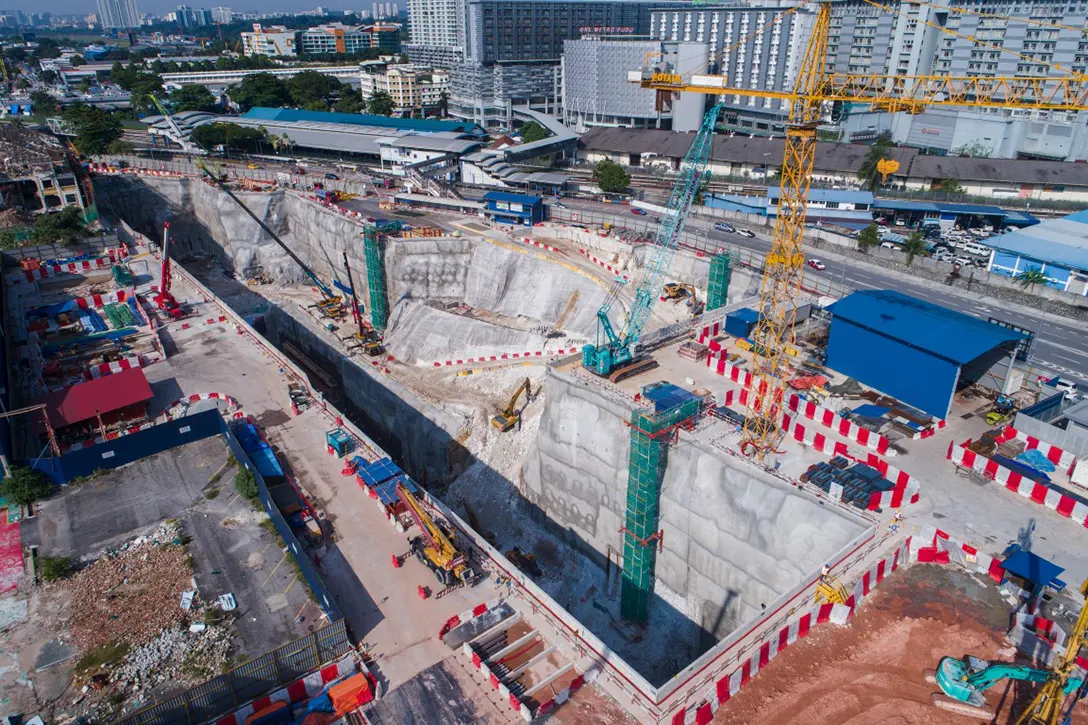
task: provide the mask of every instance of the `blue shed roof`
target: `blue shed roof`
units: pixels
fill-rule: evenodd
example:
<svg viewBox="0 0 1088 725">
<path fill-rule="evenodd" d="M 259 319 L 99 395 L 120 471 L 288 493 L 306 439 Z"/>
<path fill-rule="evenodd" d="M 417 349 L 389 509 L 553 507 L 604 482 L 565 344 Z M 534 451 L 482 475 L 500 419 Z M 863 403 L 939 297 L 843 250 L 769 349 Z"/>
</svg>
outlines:
<svg viewBox="0 0 1088 725">
<path fill-rule="evenodd" d="M 478 134 L 484 131 L 473 122 L 451 121 L 432 119 L 414 119 L 398 118 L 375 115 L 270 108 L 266 107 L 254 107 L 245 113 L 242 117 L 261 120 L 288 122 L 314 122 L 347 124 L 427 132 L 438 132 L 449 131 Z"/>
<path fill-rule="evenodd" d="M 940 211 L 961 214 L 972 214 L 992 216 L 1005 216 L 1006 212 L 999 207 L 984 205 L 937 202 L 936 205 Z"/>
<path fill-rule="evenodd" d="M 873 202 L 874 209 L 884 209 L 898 211 L 939 212 L 938 205 L 931 202 L 923 202 L 902 200 L 880 199 Z"/>
<path fill-rule="evenodd" d="M 1006 571 L 1013 574 L 1024 578 L 1034 583 L 1044 585 L 1049 584 L 1062 573 L 1064 569 L 1045 559 L 1031 552 L 1020 550 L 1007 558 L 1002 564 Z"/>
<path fill-rule="evenodd" d="M 1018 340 L 1026 336 L 989 322 L 891 290 L 861 290 L 846 297 L 826 308 L 836 317 L 959 364 L 965 364 L 1005 342 Z"/>
<path fill-rule="evenodd" d="M 813 188 L 809 190 L 809 202 L 820 202 L 833 201 L 872 204 L 874 200 L 873 194 L 868 191 Z M 768 198 L 778 198 L 782 195 L 780 187 L 768 187 L 767 194 Z"/>
<path fill-rule="evenodd" d="M 500 201 L 532 205 L 543 202 L 542 198 L 538 196 L 513 194 L 505 192 L 495 191 L 489 191 L 481 199 L 488 201 Z"/>
<path fill-rule="evenodd" d="M 1075 269 L 1088 270 L 1088 209 L 1057 219 L 1043 222 L 1017 231 L 991 237 L 985 241 L 997 249 L 1050 264 L 1052 263 Z"/>
</svg>

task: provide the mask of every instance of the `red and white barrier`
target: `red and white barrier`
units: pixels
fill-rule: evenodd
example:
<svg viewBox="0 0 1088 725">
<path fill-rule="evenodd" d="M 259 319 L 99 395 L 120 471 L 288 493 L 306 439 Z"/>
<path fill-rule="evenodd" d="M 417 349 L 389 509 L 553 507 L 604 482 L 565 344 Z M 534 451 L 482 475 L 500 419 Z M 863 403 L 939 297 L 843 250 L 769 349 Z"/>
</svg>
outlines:
<svg viewBox="0 0 1088 725">
<path fill-rule="evenodd" d="M 198 322 L 184 322 L 180 324 L 168 327 L 167 330 L 171 332 L 189 329 L 202 326 L 214 325 L 228 322 L 227 315 L 220 315 L 217 317 L 211 317 Z"/>
<path fill-rule="evenodd" d="M 523 243 L 546 250 L 550 252 L 557 252 L 561 251 L 557 248 L 526 237 L 520 239 Z"/>
<path fill-rule="evenodd" d="M 139 368 L 143 366 L 140 356 L 127 356 L 119 360 L 99 364 L 93 367 L 89 371 L 90 377 L 94 378 L 98 378 L 135 368 Z"/>
<path fill-rule="evenodd" d="M 191 405 L 197 402 L 205 400 L 213 400 L 225 402 L 228 408 L 228 412 L 232 412 L 237 410 L 241 407 L 237 400 L 231 396 L 215 392 L 195 394 L 176 400 L 170 405 L 160 418 L 162 422 L 173 420 L 178 413 L 184 413 Z"/>
<path fill-rule="evenodd" d="M 868 509 L 872 510 L 889 508 L 896 509 L 904 505 L 917 503 L 920 497 L 921 483 L 908 473 L 891 465 L 873 453 L 869 453 L 864 463 L 877 470 L 885 478 L 893 483 L 894 487 L 892 491 L 874 492 L 870 499 Z"/>
<path fill-rule="evenodd" d="M 617 275 L 626 281 L 629 280 L 629 276 L 622 273 L 620 269 L 590 254 L 587 250 L 580 248 L 579 253 L 583 256 L 604 269 Z"/>
<path fill-rule="evenodd" d="M 948 422 L 944 419 L 940 419 L 933 424 L 930 428 L 923 430 L 912 435 L 912 440 L 926 439 L 935 435 L 938 431 L 944 429 Z"/>
<path fill-rule="evenodd" d="M 998 463 L 967 448 L 969 440 L 961 444 L 950 443 L 946 457 L 954 463 L 970 468 L 1003 485 L 1008 489 L 1067 518 L 1072 519 L 1088 529 L 1088 506 L 1074 498 L 1024 476 L 1003 466 Z"/>
<path fill-rule="evenodd" d="M 333 683 L 354 674 L 358 668 L 355 658 L 350 654 L 340 660 L 289 684 L 285 687 L 250 702 L 230 714 L 216 719 L 214 725 L 245 725 L 247 719 L 255 713 L 277 702 L 295 704 L 312 698 L 321 693 L 324 688 Z M 374 683 L 371 675 L 363 664 L 363 670 L 373 687 Z"/>
<path fill-rule="evenodd" d="M 698 338 L 698 342 L 701 344 L 707 344 L 707 340 L 720 334 L 722 329 L 722 322 L 718 321 L 701 328 Z"/>
<path fill-rule="evenodd" d="M 911 536 L 911 560 L 921 563 L 950 564 L 954 553 L 956 563 L 962 563 L 967 569 L 986 575 L 995 582 L 1001 583 L 1004 577 L 1004 568 L 999 560 L 967 544 L 950 538 L 949 534 L 934 527 L 924 527 L 921 533 Z"/>
<path fill-rule="evenodd" d="M 890 442 L 886 437 L 862 427 L 811 401 L 803 399 L 799 394 L 790 394 L 787 404 L 789 409 L 838 433 L 842 436 L 865 447 L 883 454 L 887 452 Z"/>
<path fill-rule="evenodd" d="M 471 357 L 433 362 L 433 367 L 437 368 L 446 367 L 457 367 L 467 365 L 492 362 L 513 361 L 521 361 L 537 359 L 548 359 L 555 358 L 570 354 L 576 354 L 582 348 L 576 347 L 551 351 L 529 351 L 517 353 L 503 353 L 495 355 Z"/>
<path fill-rule="evenodd" d="M 504 601 L 501 597 L 477 605 L 471 609 L 466 610 L 457 615 L 450 617 L 443 625 L 438 635 L 440 641 L 450 631 L 459 626 L 483 615 L 499 606 Z"/>
<path fill-rule="evenodd" d="M 24 281 L 31 282 L 63 274 L 80 274 L 94 270 L 108 269 L 111 265 L 124 258 L 124 251 L 117 249 L 106 249 L 107 256 L 52 265 L 43 265 L 35 269 L 22 270 L 8 274 L 5 278 L 17 285 Z"/>
<path fill-rule="evenodd" d="M 1014 439 L 1026 442 L 1026 450 L 1037 449 L 1052 463 L 1059 469 L 1068 473 L 1076 463 L 1076 456 L 1072 453 L 1015 429 L 1011 426 L 1006 426 L 995 440 L 999 444 Z"/>
<path fill-rule="evenodd" d="M 858 605 L 891 573 L 901 566 L 907 565 L 909 540 L 867 571 L 856 584 L 846 604 L 825 604 L 817 606 L 791 620 L 776 632 L 767 637 L 753 655 L 741 662 L 733 672 L 719 679 L 700 701 L 686 705 L 674 713 L 670 721 L 671 725 L 705 725 L 711 721 L 719 708 L 726 703 L 763 668 L 788 646 L 807 636 L 815 625 L 829 622 L 843 624 L 855 613 Z"/>
</svg>

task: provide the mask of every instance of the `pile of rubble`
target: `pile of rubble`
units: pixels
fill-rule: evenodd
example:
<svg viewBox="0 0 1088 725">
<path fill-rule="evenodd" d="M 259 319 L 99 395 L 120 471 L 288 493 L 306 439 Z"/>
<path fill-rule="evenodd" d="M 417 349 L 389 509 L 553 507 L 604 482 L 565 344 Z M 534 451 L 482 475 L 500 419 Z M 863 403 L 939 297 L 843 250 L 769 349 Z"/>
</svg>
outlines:
<svg viewBox="0 0 1088 725">
<path fill-rule="evenodd" d="M 113 681 L 137 693 L 164 682 L 196 684 L 220 673 L 229 660 L 228 654 L 231 644 L 231 634 L 226 627 L 203 627 L 196 625 L 195 630 L 176 628 L 162 632 L 156 639 L 131 651 L 119 668 L 112 673 Z"/>
<path fill-rule="evenodd" d="M 137 646 L 156 638 L 161 632 L 181 625 L 188 615 L 178 604 L 181 593 L 192 587 L 192 564 L 184 547 L 176 523 L 166 522 L 151 536 L 137 539 L 105 554 L 89 566 L 72 576 L 64 585 L 71 592 L 74 605 L 70 623 L 73 643 L 83 652 L 115 643 Z"/>
</svg>

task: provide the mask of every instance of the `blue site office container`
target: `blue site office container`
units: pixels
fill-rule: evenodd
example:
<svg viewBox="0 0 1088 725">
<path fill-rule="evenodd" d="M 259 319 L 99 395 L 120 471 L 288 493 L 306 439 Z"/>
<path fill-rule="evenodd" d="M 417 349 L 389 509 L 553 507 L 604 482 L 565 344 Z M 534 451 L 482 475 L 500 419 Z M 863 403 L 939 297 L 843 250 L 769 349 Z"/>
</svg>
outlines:
<svg viewBox="0 0 1088 725">
<path fill-rule="evenodd" d="M 749 337 L 759 319 L 759 313 L 753 309 L 747 308 L 742 308 L 728 314 L 725 321 L 725 330 L 726 334 L 738 338 L 745 338 Z"/>
</svg>

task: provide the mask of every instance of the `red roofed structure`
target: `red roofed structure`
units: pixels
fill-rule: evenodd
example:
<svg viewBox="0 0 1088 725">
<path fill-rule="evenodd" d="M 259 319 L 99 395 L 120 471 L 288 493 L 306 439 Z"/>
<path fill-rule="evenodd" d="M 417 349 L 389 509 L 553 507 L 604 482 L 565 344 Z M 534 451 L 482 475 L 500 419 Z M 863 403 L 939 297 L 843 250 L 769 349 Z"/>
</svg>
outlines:
<svg viewBox="0 0 1088 725">
<path fill-rule="evenodd" d="M 99 418 L 104 426 L 119 422 L 146 417 L 146 405 L 154 396 L 142 369 L 135 368 L 79 384 L 49 394 L 37 401 L 45 404 L 51 426 L 58 431 L 65 428 L 89 421 L 98 426 Z"/>
</svg>

